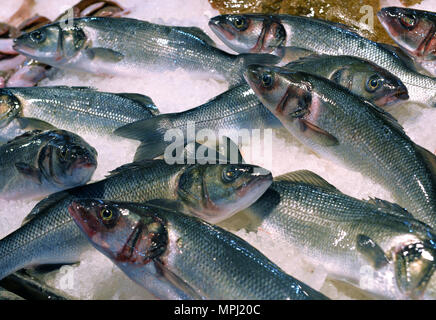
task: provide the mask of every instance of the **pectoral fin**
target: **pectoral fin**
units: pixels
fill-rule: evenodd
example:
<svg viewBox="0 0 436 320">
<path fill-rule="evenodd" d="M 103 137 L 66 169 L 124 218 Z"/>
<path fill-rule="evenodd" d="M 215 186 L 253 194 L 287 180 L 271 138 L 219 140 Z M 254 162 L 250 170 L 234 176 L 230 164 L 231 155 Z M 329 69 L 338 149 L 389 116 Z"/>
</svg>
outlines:
<svg viewBox="0 0 436 320">
<path fill-rule="evenodd" d="M 389 261 L 381 247 L 370 238 L 364 235 L 358 235 L 356 241 L 356 247 L 359 252 L 370 262 L 375 269 L 379 269 L 389 263 Z"/>
<path fill-rule="evenodd" d="M 90 48 L 86 49 L 86 53 L 90 60 L 101 60 L 105 62 L 109 62 L 113 63 L 121 61 L 124 57 L 125 56 L 121 53 L 110 49 L 98 47 L 99 48 Z"/>
<path fill-rule="evenodd" d="M 308 121 L 304 119 L 299 119 L 300 129 L 304 134 L 305 136 L 320 145 L 329 147 L 330 146 L 334 146 L 339 144 L 339 141 L 332 135 L 326 131 L 320 128 Z"/>
<path fill-rule="evenodd" d="M 15 163 L 18 172 L 24 176 L 24 177 L 33 181 L 38 184 L 42 184 L 41 178 L 41 174 L 39 170 L 35 167 L 31 165 L 21 162 Z"/>
<path fill-rule="evenodd" d="M 25 117 L 21 117 L 16 119 L 21 129 L 28 130 L 50 130 L 57 129 L 57 128 L 49 123 L 45 122 L 45 121 L 34 118 Z"/>
</svg>

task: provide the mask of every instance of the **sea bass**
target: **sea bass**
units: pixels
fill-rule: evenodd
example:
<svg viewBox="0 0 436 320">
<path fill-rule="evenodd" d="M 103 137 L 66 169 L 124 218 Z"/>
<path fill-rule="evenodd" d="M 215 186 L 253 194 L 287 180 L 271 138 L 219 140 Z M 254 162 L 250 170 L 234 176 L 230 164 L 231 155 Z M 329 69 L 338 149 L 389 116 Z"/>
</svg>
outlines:
<svg viewBox="0 0 436 320">
<path fill-rule="evenodd" d="M 0 279 L 17 270 L 33 265 L 77 262 L 82 252 L 88 248 L 88 243 L 75 224 L 68 212 L 67 208 L 73 199 L 78 198 L 92 197 L 118 201 L 144 202 L 154 199 L 164 199 L 177 200 L 181 205 L 180 211 L 197 216 L 211 222 L 221 221 L 252 204 L 262 195 L 272 182 L 271 172 L 256 166 L 244 164 L 169 165 L 163 160 L 137 162 L 125 165 L 115 170 L 106 179 L 80 187 L 53 194 L 40 202 L 34 207 L 22 227 L 0 240 Z"/>
<path fill-rule="evenodd" d="M 97 166 L 97 151 L 80 137 L 70 132 L 61 130 L 51 131 L 43 131 L 35 130 L 24 134 L 5 144 L 0 146 L 0 199 L 20 199 L 41 197 L 62 190 L 85 184 L 90 180 Z"/>
<path fill-rule="evenodd" d="M 173 129 L 174 135 L 179 131 L 179 136 L 183 136 L 186 143 L 194 142 L 195 136 L 202 130 L 212 131 L 218 139 L 223 136 L 233 137 L 243 130 L 277 128 L 282 128 L 280 121 L 266 108 L 262 105 L 252 89 L 246 84 L 244 84 L 230 89 L 198 107 L 177 113 L 162 114 L 150 119 L 143 120 L 123 126 L 114 131 L 115 134 L 123 137 L 143 141 L 137 150 L 135 158 L 143 159 L 146 158 L 151 159 L 164 153 L 166 149 L 172 142 L 170 141 L 165 141 L 165 135 L 169 130 Z M 188 135 L 188 125 L 191 126 L 192 130 L 195 135 Z"/>
<path fill-rule="evenodd" d="M 122 18 L 86 17 L 75 19 L 70 23 L 64 21 L 51 24 L 22 35 L 14 40 L 14 49 L 20 53 L 26 56 L 55 67 L 80 70 L 97 74 L 124 75 L 132 77 L 142 77 L 145 71 L 155 71 L 174 70 L 181 68 L 191 72 L 203 74 L 208 78 L 213 77 L 220 80 L 226 80 L 232 85 L 243 82 L 242 73 L 245 66 L 254 63 L 275 64 L 279 59 L 272 55 L 232 55 L 216 48 L 212 40 L 201 29 L 194 27 L 179 27 L 160 25 L 134 19 Z"/>
<path fill-rule="evenodd" d="M 7 135 L 7 126 L 12 122 L 17 122 L 19 127 L 24 131 L 29 126 L 36 128 L 49 125 L 77 133 L 90 133 L 104 135 L 110 135 L 116 128 L 135 121 L 151 118 L 160 112 L 149 97 L 140 94 L 99 92 L 91 88 L 79 87 L 56 86 L 54 87 L 46 87 L 14 88 L 0 89 L 0 126 L 0 137 Z"/>
<path fill-rule="evenodd" d="M 408 212 L 397 205 L 378 199 L 372 199 L 368 201 L 359 200 L 345 195 L 313 172 L 302 170 L 275 177 L 271 187 L 252 206 L 242 211 L 252 223 L 245 226 L 250 230 L 261 230 L 274 241 L 279 241 L 295 248 L 316 265 L 322 265 L 332 278 L 347 281 L 377 296 L 395 299 L 419 298 L 436 299 L 436 262 L 436 237 L 431 227 L 414 219 Z M 373 278 L 368 278 L 371 273 Z"/>
<path fill-rule="evenodd" d="M 403 51 L 416 60 L 419 65 L 435 77 L 436 75 L 436 13 L 408 8 L 391 7 L 387 7 L 382 9 L 376 14 L 379 20 L 390 36 L 401 48 Z"/>
<path fill-rule="evenodd" d="M 284 126 L 301 142 L 323 157 L 362 173 L 388 189 L 398 204 L 405 208 L 418 219 L 432 226 L 436 228 L 436 157 L 425 149 L 413 143 L 396 120 L 384 110 L 357 96 L 340 86 L 324 78 L 301 72 L 291 72 L 282 68 L 258 66 L 250 66 L 246 74 L 246 79 L 266 107 L 277 116 Z"/>
<path fill-rule="evenodd" d="M 146 204 L 120 203 L 98 200 L 75 200 L 69 207 L 69 211 L 79 227 L 97 249 L 107 256 L 133 280 L 143 286 L 158 298 L 163 299 L 258 299 L 293 300 L 326 299 L 325 296 L 287 274 L 258 251 L 243 240 L 225 230 L 196 218 L 187 216 L 175 211 L 164 210 Z"/>
<path fill-rule="evenodd" d="M 409 99 L 412 101 L 436 107 L 436 79 L 423 75 L 412 69 L 391 49 L 383 45 L 362 37 L 351 30 L 345 25 L 322 20 L 298 16 L 286 15 L 267 15 L 245 14 L 243 15 L 223 15 L 212 18 L 209 24 L 213 30 L 225 44 L 238 52 L 272 52 L 280 48 L 295 47 L 312 51 L 318 54 L 355 56 L 372 62 L 398 77 L 408 89 Z"/>
<path fill-rule="evenodd" d="M 230 89 L 198 107 L 177 113 L 164 114 L 148 119 L 135 122 L 119 128 L 113 133 L 123 137 L 143 141 L 136 153 L 137 158 L 147 158 L 151 159 L 164 153 L 165 149 L 170 145 L 172 141 L 165 141 L 165 134 L 170 130 L 180 130 L 187 143 L 193 142 L 193 136 L 188 135 L 187 128 L 188 124 L 192 125 L 193 131 L 196 135 L 202 130 L 211 130 L 217 138 L 224 135 L 232 138 L 243 130 L 264 129 L 278 129 L 282 127 L 280 121 L 266 108 L 260 102 L 247 83 Z M 385 106 L 400 100 L 408 98 L 407 89 L 397 77 L 367 61 L 353 57 L 339 56 L 314 56 L 301 59 L 295 62 L 290 63 L 284 67 L 293 70 L 304 71 L 308 70 L 321 76 L 327 77 L 333 81 L 346 87 L 353 92 L 375 102 L 380 106 Z"/>
</svg>

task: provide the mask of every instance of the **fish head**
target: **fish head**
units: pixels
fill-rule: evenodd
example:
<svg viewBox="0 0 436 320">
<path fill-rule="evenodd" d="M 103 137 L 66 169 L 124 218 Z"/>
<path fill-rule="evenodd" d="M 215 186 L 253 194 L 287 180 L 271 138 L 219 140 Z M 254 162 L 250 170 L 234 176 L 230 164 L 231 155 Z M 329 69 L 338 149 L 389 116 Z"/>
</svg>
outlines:
<svg viewBox="0 0 436 320">
<path fill-rule="evenodd" d="M 146 211 L 139 214 L 134 205 L 130 204 L 117 203 L 94 199 L 79 199 L 74 201 L 69 205 L 68 210 L 73 219 L 80 229 L 97 249 L 112 259 L 118 262 L 136 264 L 141 265 L 146 264 L 156 257 L 160 256 L 166 249 L 168 241 L 168 237 L 166 227 L 166 222 L 155 213 L 156 209 L 143 206 Z"/>
<path fill-rule="evenodd" d="M 21 104 L 19 100 L 10 90 L 6 89 L 0 89 L 0 129 L 6 126 L 21 112 L 22 108 Z"/>
<path fill-rule="evenodd" d="M 65 63 L 78 54 L 85 45 L 87 41 L 87 37 L 81 27 L 77 24 L 70 25 L 70 23 L 61 21 L 53 24 L 47 25 L 22 35 L 15 39 L 13 49 L 26 56 L 47 64 L 57 66 Z"/>
<path fill-rule="evenodd" d="M 427 294 L 427 288 L 435 294 L 436 286 L 436 245 L 434 241 L 436 239 L 433 234 L 428 238 L 417 237 L 411 234 L 406 234 L 395 239 L 398 243 L 391 249 L 392 261 L 394 266 L 396 283 L 398 288 L 403 295 L 412 299 L 420 299 Z"/>
<path fill-rule="evenodd" d="M 48 141 L 41 149 L 39 153 L 38 164 L 44 177 L 49 181 L 63 188 L 76 186 L 84 184 L 90 180 L 97 166 L 97 151 L 80 137 L 67 131 L 59 130 L 55 130 L 50 132 Z"/>
<path fill-rule="evenodd" d="M 377 14 L 379 20 L 390 36 L 403 50 L 416 57 L 423 58 L 425 61 L 427 57 L 431 60 L 436 58 L 436 37 L 434 36 L 436 29 L 436 18 L 430 19 L 423 11 L 406 8 L 392 7 L 387 7 L 381 9 Z"/>
<path fill-rule="evenodd" d="M 272 175 L 270 171 L 257 166 L 245 164 L 205 164 L 203 165 L 194 165 L 185 170 L 179 178 L 177 192 L 179 197 L 191 213 L 200 218 L 209 222 L 214 223 L 221 221 L 244 209 L 253 203 L 265 192 L 272 182 Z"/>
<path fill-rule="evenodd" d="M 244 74 L 245 79 L 264 105 L 280 119 L 291 117 L 298 117 L 305 114 L 308 110 L 312 102 L 312 85 L 306 78 L 305 73 L 299 72 L 293 72 L 283 68 L 257 65 L 250 65 Z"/>
<path fill-rule="evenodd" d="M 226 15 L 222 15 L 211 18 L 209 22 L 209 26 L 214 32 L 225 44 L 238 53 L 271 53 L 285 41 L 286 37 L 286 31 L 280 21 L 271 16 L 251 14 L 234 15 L 230 14 Z"/>
<path fill-rule="evenodd" d="M 376 104 L 381 107 L 392 104 L 401 100 L 406 100 L 409 98 L 407 88 L 400 79 L 388 71 L 374 64 L 364 60 L 356 59 L 350 63 L 337 69 L 330 77 L 331 80 L 347 88 L 351 91 L 368 100 L 372 101 Z"/>
</svg>

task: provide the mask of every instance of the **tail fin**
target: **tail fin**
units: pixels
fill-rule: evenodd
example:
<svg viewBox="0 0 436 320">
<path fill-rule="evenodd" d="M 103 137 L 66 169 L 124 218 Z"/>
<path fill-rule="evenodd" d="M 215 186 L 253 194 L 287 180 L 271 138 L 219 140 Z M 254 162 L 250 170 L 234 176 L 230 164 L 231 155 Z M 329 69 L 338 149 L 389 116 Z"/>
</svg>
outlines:
<svg viewBox="0 0 436 320">
<path fill-rule="evenodd" d="M 162 114 L 149 119 L 142 120 L 131 123 L 116 129 L 114 134 L 125 138 L 142 141 L 136 152 L 134 160 L 152 159 L 163 154 L 166 148 L 172 141 L 164 141 L 164 137 L 167 130 L 174 128 L 172 123 L 177 114 Z"/>
</svg>

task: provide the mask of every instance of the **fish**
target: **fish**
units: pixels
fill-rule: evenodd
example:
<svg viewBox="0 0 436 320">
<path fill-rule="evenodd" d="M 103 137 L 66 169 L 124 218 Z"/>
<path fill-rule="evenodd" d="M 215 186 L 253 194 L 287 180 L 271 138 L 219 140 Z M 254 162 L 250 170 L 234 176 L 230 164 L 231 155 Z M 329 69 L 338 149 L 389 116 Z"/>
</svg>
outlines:
<svg viewBox="0 0 436 320">
<path fill-rule="evenodd" d="M 0 146 L 0 199 L 12 200 L 23 199 L 33 199 L 45 196 L 51 193 L 85 184 L 90 180 L 97 166 L 97 151 L 79 136 L 67 131 L 61 130 L 44 131 L 36 130 L 24 134 Z"/>
<path fill-rule="evenodd" d="M 287 274 L 245 241 L 217 226 L 212 225 L 197 218 L 187 216 L 176 211 L 164 210 L 160 207 L 156 208 L 149 204 L 123 203 L 92 199 L 74 200 L 68 209 L 75 222 L 97 250 L 109 257 L 123 272 L 158 298 L 163 299 L 228 299 L 325 300 L 327 297 Z"/>
<path fill-rule="evenodd" d="M 79 261 L 81 254 L 91 246 L 73 221 L 67 209 L 72 200 L 78 198 L 94 197 L 117 201 L 144 202 L 155 199 L 166 199 L 178 201 L 180 207 L 178 211 L 193 215 L 213 223 L 227 218 L 251 204 L 262 195 L 272 182 L 272 175 L 268 170 L 250 164 L 179 164 L 169 165 L 163 160 L 143 161 L 127 164 L 116 169 L 105 179 L 79 187 L 52 194 L 38 203 L 31 211 L 20 228 L 0 240 L 0 279 L 20 269 L 36 265 L 74 263 Z"/>
<path fill-rule="evenodd" d="M 80 134 L 112 135 L 115 129 L 128 123 L 144 119 L 150 118 L 159 113 L 158 109 L 149 96 L 133 93 L 119 93 L 101 92 L 92 88 L 84 87 L 52 86 L 54 87 L 21 87 L 0 89 L 0 125 L 3 129 L 16 119 L 18 128 L 28 131 L 28 126 L 35 128 L 44 128 L 48 125 Z M 0 129 L 0 137 L 8 138 L 9 134 L 7 130 Z"/>
<path fill-rule="evenodd" d="M 237 141 L 234 137 L 245 130 L 258 129 L 277 129 L 282 128 L 280 121 L 266 108 L 262 105 L 250 87 L 245 82 L 245 84 L 234 87 L 219 95 L 202 105 L 179 113 L 169 113 L 158 115 L 150 119 L 141 120 L 126 125 L 115 130 L 114 134 L 122 137 L 142 141 L 135 154 L 135 159 L 152 159 L 165 153 L 165 150 L 173 143 L 164 137 L 170 130 L 180 130 L 179 134 L 183 135 L 185 143 L 193 143 L 196 137 L 200 140 L 199 133 L 203 130 L 207 130 L 212 132 L 217 138 L 226 137 L 230 137 Z M 192 128 L 194 135 L 188 135 L 188 123 Z"/>
<path fill-rule="evenodd" d="M 277 50 L 294 47 L 311 51 L 318 54 L 352 56 L 367 60 L 390 72 L 401 80 L 408 90 L 409 100 L 424 106 L 436 107 L 436 79 L 422 74 L 411 68 L 409 63 L 405 62 L 391 47 L 367 39 L 357 34 L 349 26 L 324 20 L 292 15 L 274 15 L 244 14 L 242 15 L 222 15 L 212 18 L 209 23 L 210 27 L 225 44 L 237 52 L 256 52 L 273 53 Z"/>
<path fill-rule="evenodd" d="M 432 12 L 408 8 L 392 7 L 384 7 L 376 14 L 379 20 L 389 35 L 399 46 L 404 52 L 410 56 L 425 70 L 433 76 L 436 76 L 436 13 Z"/>
<path fill-rule="evenodd" d="M 413 216 L 434 228 L 436 224 L 436 158 L 432 153 L 416 144 L 408 137 L 399 123 L 389 113 L 331 81 L 321 77 L 302 72 L 293 72 L 282 68 L 254 65 L 249 67 L 246 73 L 246 79 L 261 101 L 282 123 L 294 137 L 321 157 L 363 174 L 386 188 L 392 195 L 396 203 L 408 210 Z"/>
<path fill-rule="evenodd" d="M 241 227 L 251 230 L 260 231 L 276 243 L 281 243 L 297 250 L 312 264 L 322 266 L 328 273 L 329 278 L 348 282 L 370 293 L 375 297 L 381 297 L 387 299 L 435 299 L 436 289 L 435 261 L 436 255 L 436 235 L 431 227 L 415 219 L 406 210 L 395 204 L 375 198 L 368 200 L 361 200 L 345 195 L 317 174 L 307 170 L 301 170 L 274 177 L 273 183 L 263 195 L 251 206 L 239 213 L 244 215 L 246 223 Z"/>
<path fill-rule="evenodd" d="M 243 81 L 242 72 L 245 66 L 256 62 L 266 64 L 275 64 L 279 59 L 272 55 L 232 55 L 215 47 L 213 40 L 198 27 L 179 27 L 160 25 L 134 19 L 124 18 L 94 17 L 74 18 L 71 22 L 65 21 L 53 23 L 17 37 L 14 41 L 13 49 L 28 57 L 58 68 L 79 70 L 96 74 L 123 75 L 131 77 L 142 76 L 144 72 L 159 72 L 181 68 L 208 78 L 212 77 L 218 80 L 228 81 L 231 85 L 235 85 Z"/>
<path fill-rule="evenodd" d="M 284 66 L 286 68 L 295 71 L 301 71 L 321 76 L 329 79 L 347 88 L 352 92 L 374 103 L 380 107 L 391 105 L 397 102 L 406 100 L 409 98 L 407 89 L 400 79 L 389 72 L 381 68 L 369 61 L 350 56 L 313 55 L 301 58 Z"/>
</svg>

